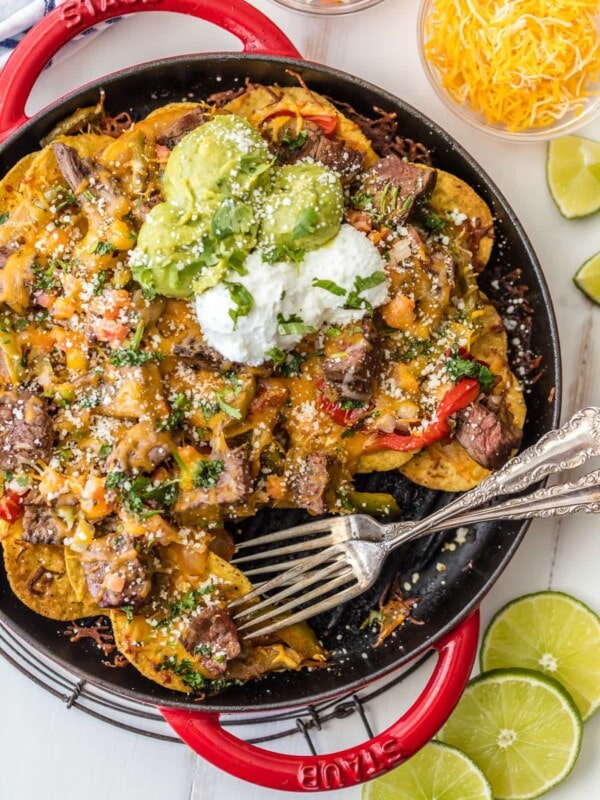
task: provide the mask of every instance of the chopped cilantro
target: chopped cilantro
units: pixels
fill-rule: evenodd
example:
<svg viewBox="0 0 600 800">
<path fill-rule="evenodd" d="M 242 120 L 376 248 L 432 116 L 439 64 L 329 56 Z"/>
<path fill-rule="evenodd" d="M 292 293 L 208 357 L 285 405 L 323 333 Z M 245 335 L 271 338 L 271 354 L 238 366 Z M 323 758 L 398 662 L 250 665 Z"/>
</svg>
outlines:
<svg viewBox="0 0 600 800">
<path fill-rule="evenodd" d="M 120 610 L 124 612 L 126 615 L 127 622 L 130 623 L 133 621 L 134 611 L 134 606 L 132 605 L 125 605 L 120 607 Z"/>
<path fill-rule="evenodd" d="M 360 409 L 365 407 L 365 403 L 362 401 L 350 399 L 346 399 L 339 403 L 340 407 L 345 410 Z"/>
<path fill-rule="evenodd" d="M 254 213 L 251 206 L 242 202 L 236 202 L 231 198 L 226 198 L 213 214 L 211 221 L 211 230 L 214 236 L 219 240 L 240 232 L 248 232 L 254 223 Z"/>
<path fill-rule="evenodd" d="M 206 401 L 200 401 L 199 406 L 201 410 L 206 421 L 210 420 L 220 409 L 219 403 L 210 403 Z"/>
<path fill-rule="evenodd" d="M 343 296 L 347 293 L 345 289 L 337 284 L 333 281 L 325 279 L 318 279 L 314 278 L 312 282 L 313 287 L 321 288 L 335 295 L 339 296 Z"/>
<path fill-rule="evenodd" d="M 424 215 L 423 220 L 423 224 L 426 229 L 427 230 L 432 233 L 437 233 L 441 231 L 446 225 L 446 221 L 433 211 L 429 211 Z"/>
<path fill-rule="evenodd" d="M 110 472 L 106 477 L 105 483 L 106 489 L 114 489 L 118 490 L 126 510 L 135 516 L 143 519 L 161 513 L 172 506 L 177 500 L 179 493 L 178 480 L 172 480 L 154 485 L 146 475 L 139 475 L 133 478 L 120 471 Z"/>
<path fill-rule="evenodd" d="M 494 376 L 487 366 L 471 360 L 463 358 L 455 353 L 445 362 L 446 370 L 453 380 L 458 381 L 464 378 L 473 378 L 478 380 L 482 391 L 487 392 L 494 386 Z"/>
<path fill-rule="evenodd" d="M 254 306 L 254 300 L 251 294 L 241 283 L 224 281 L 223 284 L 228 290 L 232 301 L 236 307 L 229 309 L 229 315 L 234 323 L 234 330 L 236 328 L 238 317 L 247 316 Z"/>
<path fill-rule="evenodd" d="M 185 417 L 185 411 L 189 410 L 190 404 L 185 394 L 180 392 L 175 397 L 170 403 L 171 409 L 170 413 L 166 420 L 161 421 L 157 429 L 173 431 L 180 427 Z"/>
<path fill-rule="evenodd" d="M 325 333 L 328 338 L 336 338 L 340 336 L 342 332 L 340 328 L 338 326 L 334 326 L 332 325 L 327 329 Z"/>
<path fill-rule="evenodd" d="M 158 622 L 157 627 L 165 627 L 171 622 L 183 613 L 187 611 L 192 611 L 197 607 L 200 597 L 212 593 L 214 586 L 211 584 L 195 589 L 191 589 L 187 592 L 177 601 L 170 605 L 168 616 L 162 620 Z"/>
<path fill-rule="evenodd" d="M 318 220 L 318 216 L 316 210 L 312 207 L 306 207 L 297 216 L 292 232 L 292 239 L 302 238 L 312 234 L 316 231 L 316 227 Z"/>
<path fill-rule="evenodd" d="M 203 488 L 208 488 L 216 484 L 220 475 L 224 469 L 224 461 L 216 459 L 208 459 L 199 462 L 194 473 L 194 485 Z"/>
<path fill-rule="evenodd" d="M 272 348 L 264 353 L 276 365 L 280 365 L 284 363 L 286 359 L 286 353 L 278 348 Z"/>
<path fill-rule="evenodd" d="M 0 214 L 0 224 L 3 224 L 7 222 L 9 218 L 9 214 L 8 212 L 4 212 Z"/>
<path fill-rule="evenodd" d="M 293 250 L 286 245 L 279 245 L 263 251 L 262 259 L 268 263 L 289 262 L 298 263 L 302 261 L 305 254 L 304 250 Z"/>
<path fill-rule="evenodd" d="M 101 395 L 99 389 L 94 389 L 87 395 L 85 395 L 80 399 L 78 404 L 80 408 L 95 408 L 100 405 L 101 399 Z"/>
<path fill-rule="evenodd" d="M 205 657 L 210 657 L 212 654 L 212 649 L 210 646 L 203 644 L 197 645 L 194 649 L 194 655 L 199 655 Z M 214 660 L 217 660 L 216 656 Z"/>
<path fill-rule="evenodd" d="M 98 241 L 94 249 L 94 254 L 102 256 L 107 255 L 113 252 L 117 249 L 111 242 L 105 241 Z"/>
<path fill-rule="evenodd" d="M 59 201 L 56 205 L 56 211 L 60 211 L 68 206 L 72 205 L 76 203 L 76 197 L 72 190 L 67 187 L 59 186 L 56 197 Z"/>
<path fill-rule="evenodd" d="M 278 333 L 281 335 L 303 335 L 307 333 L 316 332 L 315 328 L 309 325 L 305 324 L 303 320 L 296 314 L 292 314 L 286 320 L 280 312 L 277 316 L 278 328 Z"/>
<path fill-rule="evenodd" d="M 59 282 L 54 276 L 54 267 L 50 264 L 44 269 L 37 260 L 33 262 L 32 271 L 34 276 L 33 285 L 33 290 L 47 292 L 59 287 Z"/>
<path fill-rule="evenodd" d="M 93 289 L 93 294 L 97 296 L 101 294 L 107 279 L 108 274 L 106 270 L 101 270 L 94 276 Z"/>
<path fill-rule="evenodd" d="M 163 354 L 156 352 L 141 352 L 132 348 L 114 349 L 111 358 L 112 364 L 116 366 L 140 366 L 152 361 L 160 361 L 164 358 Z"/>
<path fill-rule="evenodd" d="M 189 687 L 195 692 L 199 692 L 206 687 L 208 682 L 195 668 L 191 660 L 185 659 L 178 661 L 175 656 L 168 656 L 156 665 L 156 671 L 162 671 L 169 670 L 181 678 L 182 682 Z"/>
<path fill-rule="evenodd" d="M 234 407 L 225 401 L 223 392 L 216 392 L 216 394 L 220 410 L 221 410 L 229 416 L 235 419 L 239 420 L 242 418 L 242 414 L 241 410 Z"/>
<path fill-rule="evenodd" d="M 308 136 L 308 132 L 305 130 L 301 130 L 295 138 L 293 138 L 287 133 L 282 137 L 281 141 L 287 145 L 290 150 L 295 150 L 299 149 L 304 146 L 307 140 Z"/>
<path fill-rule="evenodd" d="M 98 452 L 98 459 L 105 460 L 109 456 L 113 449 L 111 445 L 107 444 L 102 444 Z"/>
</svg>

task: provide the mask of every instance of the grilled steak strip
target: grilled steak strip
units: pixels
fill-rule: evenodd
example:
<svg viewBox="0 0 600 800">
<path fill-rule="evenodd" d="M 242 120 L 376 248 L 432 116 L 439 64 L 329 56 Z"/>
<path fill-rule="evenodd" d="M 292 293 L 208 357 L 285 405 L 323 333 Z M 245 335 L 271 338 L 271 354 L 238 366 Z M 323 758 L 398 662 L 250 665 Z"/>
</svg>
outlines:
<svg viewBox="0 0 600 800">
<path fill-rule="evenodd" d="M 338 400 L 352 400 L 366 403 L 371 399 L 373 388 L 372 381 L 376 369 L 378 352 L 377 347 L 378 338 L 376 329 L 371 319 L 364 317 L 359 326 L 355 324 L 349 327 L 349 335 L 342 334 L 334 340 L 336 355 L 325 358 L 323 362 L 323 371 L 326 387 L 332 390 L 337 396 Z"/>
<path fill-rule="evenodd" d="M 490 397 L 475 402 L 457 414 L 458 425 L 456 432 L 456 438 L 473 460 L 486 469 L 497 470 L 508 460 L 512 451 L 520 445 L 523 433 L 514 423 L 512 415 L 502 400 Z"/>
<path fill-rule="evenodd" d="M 359 195 L 365 196 L 369 205 L 375 213 L 383 218 L 390 224 L 398 225 L 407 219 L 416 200 L 421 197 L 428 197 L 434 189 L 437 178 L 436 170 L 406 162 L 394 155 L 389 155 L 379 161 L 364 174 L 359 191 Z"/>
<path fill-rule="evenodd" d="M 280 134 L 278 153 L 278 158 L 282 164 L 291 164 L 306 158 L 310 158 L 335 172 L 340 178 L 344 184 L 350 184 L 360 172 L 364 164 L 365 154 L 346 145 L 342 140 L 328 138 L 319 126 L 305 120 L 300 134 L 306 134 L 305 141 L 298 146 L 293 146 L 298 139 L 298 133 L 294 122 L 284 126 Z"/>
<path fill-rule="evenodd" d="M 82 564 L 89 592 L 101 608 L 114 608 L 130 605 L 137 609 L 143 602 L 151 588 L 149 573 L 134 546 L 135 540 L 129 533 L 113 533 L 93 541 L 82 557 Z"/>
<path fill-rule="evenodd" d="M 25 505 L 22 522 L 23 526 L 22 539 L 33 544 L 56 545 L 62 545 L 69 532 L 68 526 L 57 514 L 53 509 L 42 505 Z"/>
<path fill-rule="evenodd" d="M 0 469 L 9 470 L 17 469 L 26 461 L 49 460 L 52 454 L 54 436 L 52 422 L 46 405 L 43 400 L 29 392 L 5 392 L 0 395 Z"/>
<path fill-rule="evenodd" d="M 232 362 L 228 361 L 199 337 L 199 336 L 191 334 L 180 342 L 174 345 L 173 350 L 174 355 L 184 358 L 189 359 L 193 366 L 203 369 L 222 372 L 227 372 L 231 370 L 233 366 Z"/>
<path fill-rule="evenodd" d="M 227 662 L 240 655 L 241 649 L 236 626 L 228 610 L 215 607 L 207 607 L 193 617 L 182 639 L 182 644 L 188 652 L 199 659 L 201 665 L 211 673 L 220 674 L 227 670 Z"/>
<path fill-rule="evenodd" d="M 212 115 L 198 106 L 187 113 L 171 126 L 157 139 L 157 143 L 167 147 L 171 150 L 179 143 L 183 137 L 210 119 Z"/>
<path fill-rule="evenodd" d="M 327 512 L 326 495 L 331 483 L 330 471 L 335 459 L 328 452 L 316 452 L 308 455 L 304 461 L 298 465 L 294 474 L 288 477 L 288 486 L 291 497 L 296 505 L 307 510 L 311 513 L 317 515 Z"/>
<path fill-rule="evenodd" d="M 82 158 L 76 149 L 61 143 L 53 143 L 52 148 L 59 168 L 70 187 L 75 194 L 79 194 L 82 189 L 89 191 L 98 198 L 103 199 L 110 205 L 116 200 L 124 197 L 123 193 L 117 186 L 107 171 L 97 166 L 89 159 Z M 94 179 L 92 184 L 90 178 Z"/>
</svg>

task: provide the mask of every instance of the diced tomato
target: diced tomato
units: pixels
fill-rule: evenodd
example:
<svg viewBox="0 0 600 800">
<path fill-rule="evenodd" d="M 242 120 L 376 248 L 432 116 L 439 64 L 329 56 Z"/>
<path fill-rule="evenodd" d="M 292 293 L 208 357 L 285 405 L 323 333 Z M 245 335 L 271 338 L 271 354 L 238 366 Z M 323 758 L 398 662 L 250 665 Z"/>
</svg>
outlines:
<svg viewBox="0 0 600 800">
<path fill-rule="evenodd" d="M 8 489 L 2 498 L 0 498 L 0 519 L 10 523 L 14 522 L 22 516 L 24 503 L 24 496 L 16 493 L 9 489 Z"/>
<path fill-rule="evenodd" d="M 460 381 L 444 395 L 433 418 L 420 435 L 405 435 L 394 433 L 378 433 L 372 442 L 368 443 L 364 448 L 365 452 L 385 450 L 392 450 L 404 452 L 410 452 L 446 438 L 450 435 L 451 431 L 448 420 L 451 415 L 466 407 L 476 399 L 480 391 L 480 386 L 478 380 L 466 378 Z"/>
</svg>

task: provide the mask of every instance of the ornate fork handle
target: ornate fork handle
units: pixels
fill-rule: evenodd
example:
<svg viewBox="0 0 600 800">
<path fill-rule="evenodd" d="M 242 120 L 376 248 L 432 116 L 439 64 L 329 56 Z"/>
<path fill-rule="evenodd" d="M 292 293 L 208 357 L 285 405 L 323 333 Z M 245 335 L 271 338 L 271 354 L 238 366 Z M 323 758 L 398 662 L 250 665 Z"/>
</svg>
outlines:
<svg viewBox="0 0 600 800">
<path fill-rule="evenodd" d="M 483 521 L 528 519 L 536 517 L 547 518 L 553 516 L 562 516 L 579 512 L 592 513 L 600 513 L 600 469 L 588 474 L 573 482 L 541 489 L 525 497 L 516 498 L 488 507 L 474 510 L 464 514 L 448 516 L 427 526 L 425 530 L 417 530 L 417 525 L 410 529 L 402 529 L 400 524 L 395 532 L 391 530 L 394 526 L 390 525 L 384 542 L 386 550 L 391 550 L 401 544 L 445 528 L 472 525 Z"/>
<path fill-rule="evenodd" d="M 441 522 L 476 507 L 483 505 L 496 497 L 518 492 L 537 482 L 548 475 L 579 466 L 592 457 L 600 455 L 600 407 L 587 407 L 578 412 L 560 428 L 548 432 L 536 443 L 512 459 L 501 469 L 487 477 L 483 482 L 473 489 L 413 526 L 410 531 L 412 539 L 425 530 L 430 531 L 434 525 L 437 529 Z"/>
</svg>

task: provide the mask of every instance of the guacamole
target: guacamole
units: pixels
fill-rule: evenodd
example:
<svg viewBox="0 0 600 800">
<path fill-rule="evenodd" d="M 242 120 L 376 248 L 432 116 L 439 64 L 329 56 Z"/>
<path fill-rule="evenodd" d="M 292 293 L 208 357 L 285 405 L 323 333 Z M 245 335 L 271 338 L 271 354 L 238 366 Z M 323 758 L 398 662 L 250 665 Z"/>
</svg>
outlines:
<svg viewBox="0 0 600 800">
<path fill-rule="evenodd" d="M 294 258 L 305 251 L 320 247 L 339 232 L 343 211 L 343 194 L 340 181 L 332 172 L 314 163 L 302 163 L 278 168 L 262 137 L 244 118 L 230 114 L 217 116 L 185 136 L 174 149 L 166 166 L 163 184 L 165 200 L 150 211 L 139 233 L 137 245 L 130 258 L 131 273 L 147 292 L 182 298 L 201 293 L 220 282 L 229 271 L 242 271 L 245 257 L 259 246 L 272 259 Z"/>
</svg>

